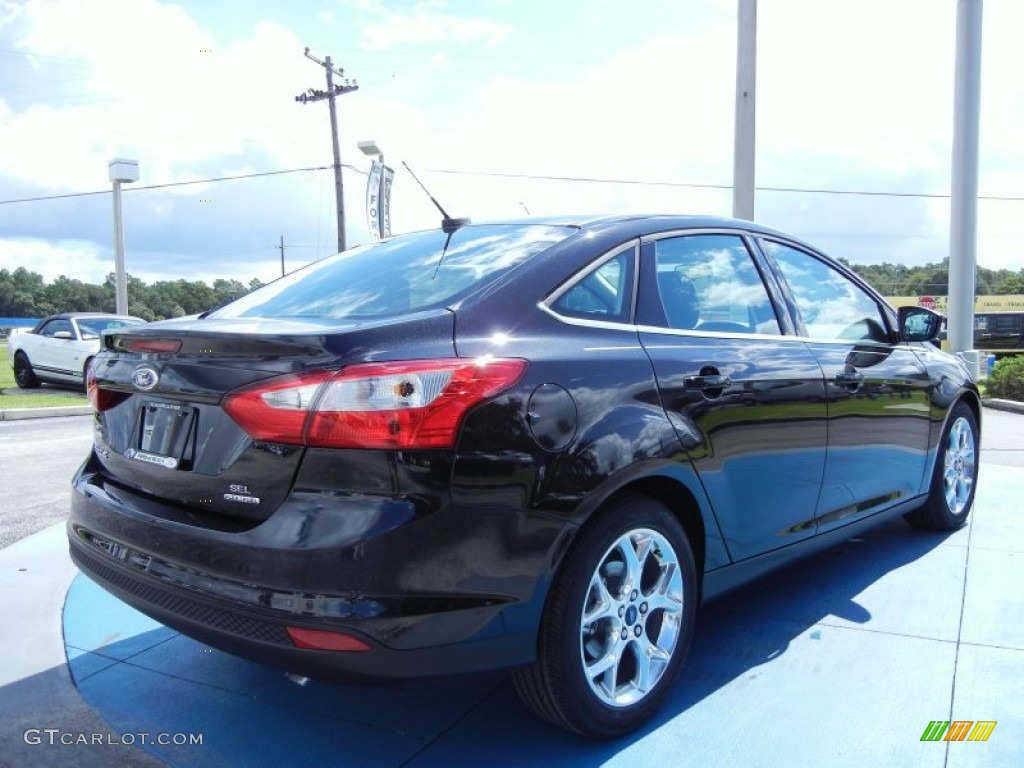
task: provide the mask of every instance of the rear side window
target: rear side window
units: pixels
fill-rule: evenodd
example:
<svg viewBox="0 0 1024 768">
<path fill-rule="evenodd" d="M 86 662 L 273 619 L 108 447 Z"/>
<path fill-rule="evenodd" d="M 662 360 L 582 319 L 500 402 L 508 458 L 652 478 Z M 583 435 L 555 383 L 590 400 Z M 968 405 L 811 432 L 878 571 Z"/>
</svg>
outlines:
<svg viewBox="0 0 1024 768">
<path fill-rule="evenodd" d="M 609 259 L 576 282 L 552 303 L 551 307 L 561 315 L 586 319 L 627 322 L 632 308 L 633 256 L 635 248 L 631 247 Z"/>
<path fill-rule="evenodd" d="M 670 328 L 736 334 L 780 334 L 780 328 L 763 281 L 742 239 L 736 236 L 707 234 L 665 238 L 657 241 L 654 248 L 659 296 Z"/>
<path fill-rule="evenodd" d="M 374 318 L 399 315 L 448 305 L 486 285 L 533 256 L 573 234 L 576 230 L 570 227 L 533 225 L 481 225 L 463 227 L 449 237 L 439 230 L 409 234 L 376 244 L 354 248 L 300 270 L 241 298 L 212 313 L 211 317 L 326 318 Z"/>
</svg>

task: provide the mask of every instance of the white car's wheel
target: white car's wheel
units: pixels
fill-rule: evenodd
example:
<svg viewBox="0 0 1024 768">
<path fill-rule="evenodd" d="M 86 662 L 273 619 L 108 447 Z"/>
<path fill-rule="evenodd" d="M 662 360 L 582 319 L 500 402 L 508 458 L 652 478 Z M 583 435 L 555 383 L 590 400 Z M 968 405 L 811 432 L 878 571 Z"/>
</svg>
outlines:
<svg viewBox="0 0 1024 768">
<path fill-rule="evenodd" d="M 18 351 L 15 356 L 13 365 L 15 380 L 19 388 L 26 389 L 31 389 L 39 387 L 40 383 L 26 354 L 22 351 Z"/>
</svg>

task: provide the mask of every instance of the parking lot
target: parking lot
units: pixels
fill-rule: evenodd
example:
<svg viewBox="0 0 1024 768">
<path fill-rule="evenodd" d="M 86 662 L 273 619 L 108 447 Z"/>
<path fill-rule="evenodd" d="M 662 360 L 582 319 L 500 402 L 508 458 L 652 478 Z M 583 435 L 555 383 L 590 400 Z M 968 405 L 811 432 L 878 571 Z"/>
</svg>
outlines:
<svg viewBox="0 0 1024 768">
<path fill-rule="evenodd" d="M 0 424 L 0 444 L 6 467 L 21 452 L 19 436 L 32 435 L 32 461 L 14 464 L 18 479 L 0 517 L 26 529 L 21 506 L 43 494 L 41 530 L 0 551 L 0 595 L 21 632 L 5 633 L 0 764 L 238 765 L 322 764 L 399 766 L 456 765 L 844 765 L 1018 765 L 1024 762 L 1024 607 L 1017 585 L 1024 581 L 1024 533 L 1019 523 L 1019 500 L 1024 490 L 1023 416 L 985 411 L 979 492 L 970 525 L 952 534 L 920 534 L 898 520 L 777 573 L 706 608 L 700 617 L 693 650 L 666 709 L 650 727 L 623 740 L 593 743 L 569 736 L 530 717 L 519 705 L 506 675 L 370 688 L 310 682 L 302 687 L 275 670 L 233 658 L 158 626 L 76 574 L 66 557 L 61 525 L 47 525 L 46 515 L 58 516 L 68 490 L 61 475 L 88 443 L 88 419 L 49 420 L 49 425 Z M 31 728 L 132 736 L 132 746 L 27 744 L 24 733 Z M 996 721 L 986 742 L 922 742 L 930 721 Z M 141 744 L 143 735 L 201 735 L 202 744 Z"/>
</svg>

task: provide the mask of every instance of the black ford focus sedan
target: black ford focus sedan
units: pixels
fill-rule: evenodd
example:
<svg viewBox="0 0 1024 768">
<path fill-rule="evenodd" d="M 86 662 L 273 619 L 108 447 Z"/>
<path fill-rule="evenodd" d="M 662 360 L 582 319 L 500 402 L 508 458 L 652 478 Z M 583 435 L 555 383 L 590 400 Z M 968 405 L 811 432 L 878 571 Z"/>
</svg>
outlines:
<svg viewBox="0 0 1024 768">
<path fill-rule="evenodd" d="M 975 495 L 980 416 L 979 393 L 965 365 L 931 345 L 942 319 L 924 308 L 892 309 L 852 272 L 797 239 L 747 222 L 703 217 L 624 216 L 469 224 L 398 236 L 317 262 L 206 315 L 111 331 L 91 368 L 89 390 L 95 413 L 93 448 L 74 480 L 68 531 L 72 557 L 83 571 L 128 604 L 204 643 L 303 675 L 337 679 L 406 678 L 510 668 L 520 697 L 540 716 L 583 735 L 612 736 L 637 728 L 664 699 L 687 654 L 699 604 L 765 572 L 899 514 L 919 528 L 949 530 L 964 524 Z"/>
</svg>

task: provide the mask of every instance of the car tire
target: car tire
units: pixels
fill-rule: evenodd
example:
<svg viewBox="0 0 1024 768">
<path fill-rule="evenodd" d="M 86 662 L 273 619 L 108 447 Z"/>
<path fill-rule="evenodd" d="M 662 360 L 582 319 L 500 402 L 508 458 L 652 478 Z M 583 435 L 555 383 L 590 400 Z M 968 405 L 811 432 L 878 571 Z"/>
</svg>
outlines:
<svg viewBox="0 0 1024 768">
<path fill-rule="evenodd" d="M 23 351 L 18 351 L 15 355 L 13 364 L 15 381 L 19 388 L 24 389 L 31 389 L 38 388 L 40 384 L 39 380 L 35 374 L 27 355 Z"/>
<path fill-rule="evenodd" d="M 977 482 L 978 470 L 979 433 L 976 416 L 969 406 L 960 400 L 951 410 L 940 442 L 928 497 L 924 505 L 904 516 L 912 526 L 928 530 L 947 531 L 955 530 L 965 523 L 973 504 Z"/>
<path fill-rule="evenodd" d="M 697 595 L 696 566 L 691 546 L 680 523 L 665 506 L 646 496 L 631 494 L 612 499 L 577 535 L 553 583 L 542 618 L 538 636 L 538 658 L 534 664 L 513 673 L 514 685 L 522 701 L 539 716 L 557 725 L 588 737 L 615 737 L 634 730 L 648 720 L 665 699 L 683 663 L 693 635 Z"/>
</svg>

